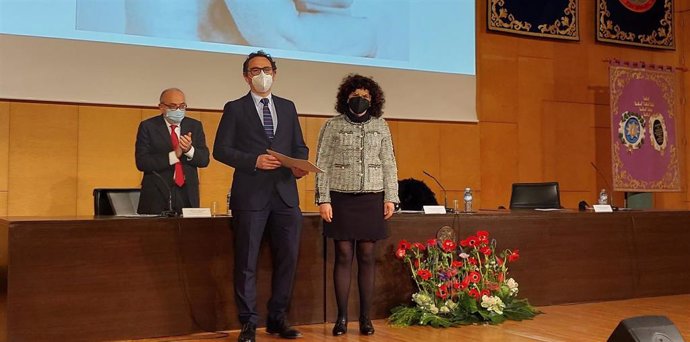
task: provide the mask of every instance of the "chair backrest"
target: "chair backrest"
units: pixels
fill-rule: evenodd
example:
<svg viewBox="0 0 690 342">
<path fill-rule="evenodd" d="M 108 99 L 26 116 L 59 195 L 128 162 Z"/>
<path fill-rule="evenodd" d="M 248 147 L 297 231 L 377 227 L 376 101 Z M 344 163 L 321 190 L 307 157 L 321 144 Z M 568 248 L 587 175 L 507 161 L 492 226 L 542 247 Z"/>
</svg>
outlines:
<svg viewBox="0 0 690 342">
<path fill-rule="evenodd" d="M 424 205 L 438 205 L 434 192 L 422 181 L 411 178 L 398 180 L 399 190 L 400 206 L 401 210 L 422 210 Z"/>
<path fill-rule="evenodd" d="M 109 198 L 108 193 L 133 193 L 140 194 L 140 188 L 96 188 L 93 190 L 94 202 L 94 216 L 116 215 L 115 214 L 113 207 Z"/>
<path fill-rule="evenodd" d="M 558 182 L 544 182 L 542 183 L 513 183 L 510 204 L 510 209 L 524 209 L 547 208 L 560 208 L 560 198 Z"/>
</svg>

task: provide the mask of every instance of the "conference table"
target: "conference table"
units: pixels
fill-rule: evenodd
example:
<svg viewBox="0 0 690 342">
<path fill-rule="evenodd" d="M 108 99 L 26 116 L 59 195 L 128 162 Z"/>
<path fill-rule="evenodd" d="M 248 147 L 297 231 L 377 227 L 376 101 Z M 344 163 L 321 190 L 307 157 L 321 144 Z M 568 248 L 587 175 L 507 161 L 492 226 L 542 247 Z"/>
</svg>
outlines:
<svg viewBox="0 0 690 342">
<path fill-rule="evenodd" d="M 233 258 L 231 217 L 220 216 L 209 218 L 35 217 L 0 217 L 0 341 L 86 341 L 127 339 L 177 335 L 239 328 L 233 290 Z M 486 230 L 497 243 L 497 249 L 519 249 L 520 259 L 510 266 L 510 274 L 519 284 L 519 296 L 538 306 L 690 293 L 690 211 L 627 211 L 599 213 L 564 210 L 555 212 L 517 211 L 484 211 L 452 215 L 395 214 L 389 222 L 390 238 L 378 244 L 376 294 L 372 318 L 386 318 L 394 306 L 408 304 L 415 287 L 408 270 L 393 254 L 400 240 L 426 242 L 445 226 L 460 240 L 479 230 Z M 289 320 L 294 324 L 322 323 L 335 320 L 336 309 L 331 276 L 334 256 L 332 242 L 323 238 L 319 214 L 305 213 L 303 223 L 299 259 Z M 268 244 L 264 240 L 258 270 L 258 304 L 261 317 L 266 316 L 266 303 L 270 294 L 271 256 Z M 349 309 L 351 319 L 358 317 L 358 299 L 356 279 L 353 275 Z"/>
</svg>

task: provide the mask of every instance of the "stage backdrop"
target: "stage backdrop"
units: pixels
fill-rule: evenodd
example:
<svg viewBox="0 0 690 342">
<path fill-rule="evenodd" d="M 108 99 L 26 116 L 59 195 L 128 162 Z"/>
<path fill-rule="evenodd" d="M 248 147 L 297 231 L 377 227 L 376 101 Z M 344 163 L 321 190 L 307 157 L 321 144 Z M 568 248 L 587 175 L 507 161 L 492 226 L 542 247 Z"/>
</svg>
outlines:
<svg viewBox="0 0 690 342">
<path fill-rule="evenodd" d="M 615 191 L 638 191 L 642 192 L 665 191 L 680 191 L 679 154 L 676 142 L 676 118 L 674 108 L 676 83 L 673 68 L 667 67 L 614 61 L 609 65 L 610 77 L 610 105 L 611 111 L 612 163 L 613 187 Z"/>
</svg>

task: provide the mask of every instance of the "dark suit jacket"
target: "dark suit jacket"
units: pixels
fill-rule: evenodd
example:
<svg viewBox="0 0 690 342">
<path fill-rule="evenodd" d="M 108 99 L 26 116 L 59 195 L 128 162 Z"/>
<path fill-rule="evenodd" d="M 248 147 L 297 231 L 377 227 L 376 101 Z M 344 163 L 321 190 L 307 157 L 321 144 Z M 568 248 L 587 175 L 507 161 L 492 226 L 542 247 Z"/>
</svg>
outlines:
<svg viewBox="0 0 690 342">
<path fill-rule="evenodd" d="M 144 214 L 158 214 L 168 209 L 168 200 L 169 192 L 173 185 L 174 165 L 170 165 L 168 155 L 173 149 L 172 144 L 165 120 L 161 114 L 143 121 L 139 124 L 135 148 L 135 157 L 137 168 L 144 173 L 139 203 L 138 212 Z M 192 144 L 195 150 L 192 161 L 183 154 L 180 159 L 185 177 L 184 189 L 193 207 L 199 207 L 199 182 L 197 168 L 207 166 L 209 162 L 209 150 L 206 143 L 202 125 L 199 121 L 191 118 L 185 117 L 180 124 L 180 131 L 181 135 L 192 132 Z M 156 171 L 160 175 L 162 180 L 152 172 Z"/>
<path fill-rule="evenodd" d="M 232 185 L 231 206 L 232 210 L 260 210 L 266 208 L 273 193 L 277 192 L 287 206 L 294 207 L 299 205 L 296 181 L 291 169 L 283 167 L 273 170 L 255 170 L 256 160 L 260 154 L 265 154 L 268 148 L 295 158 L 308 159 L 308 148 L 304 141 L 295 106 L 293 102 L 274 95 L 272 97 L 277 116 L 277 128 L 273 141 L 269 141 L 265 133 L 255 105 L 249 93 L 243 97 L 226 104 L 217 132 L 213 151 L 213 155 L 216 160 L 235 168 Z"/>
</svg>

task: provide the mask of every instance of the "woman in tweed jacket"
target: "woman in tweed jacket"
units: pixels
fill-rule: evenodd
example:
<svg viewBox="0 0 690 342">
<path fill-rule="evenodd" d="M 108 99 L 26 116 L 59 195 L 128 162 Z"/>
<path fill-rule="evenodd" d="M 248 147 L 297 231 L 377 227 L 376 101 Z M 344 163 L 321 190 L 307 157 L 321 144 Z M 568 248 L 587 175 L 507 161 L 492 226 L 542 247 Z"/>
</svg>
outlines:
<svg viewBox="0 0 690 342">
<path fill-rule="evenodd" d="M 393 215 L 395 203 L 399 202 L 398 195 L 397 170 L 390 131 L 382 117 L 385 100 L 383 92 L 378 84 L 370 78 L 357 75 L 348 75 L 343 81 L 338 91 L 335 109 L 340 115 L 328 120 L 321 129 L 317 154 L 317 165 L 326 172 L 316 174 L 316 199 L 324 225 L 324 235 L 333 239 L 335 250 L 334 280 L 338 315 L 332 334 L 337 336 L 347 333 L 347 308 L 353 256 L 357 256 L 360 303 L 359 331 L 363 336 L 375 333 L 369 315 L 373 298 L 375 271 L 375 242 L 388 237 L 385 221 Z"/>
</svg>

